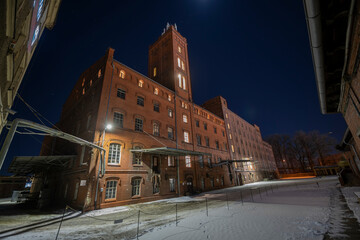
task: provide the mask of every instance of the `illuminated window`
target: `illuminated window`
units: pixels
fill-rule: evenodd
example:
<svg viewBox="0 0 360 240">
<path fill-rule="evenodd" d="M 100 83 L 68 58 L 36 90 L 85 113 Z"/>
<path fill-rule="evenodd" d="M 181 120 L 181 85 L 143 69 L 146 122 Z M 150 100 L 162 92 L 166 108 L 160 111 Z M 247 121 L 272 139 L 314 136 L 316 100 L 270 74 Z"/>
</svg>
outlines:
<svg viewBox="0 0 360 240">
<path fill-rule="evenodd" d="M 232 136 L 230 132 L 229 137 L 231 140 L 232 138 Z"/>
<path fill-rule="evenodd" d="M 92 85 L 92 81 L 91 79 L 89 83 L 90 85 L 91 87 Z"/>
<path fill-rule="evenodd" d="M 117 181 L 115 180 L 113 181 L 107 181 L 105 195 L 105 199 L 115 199 L 116 197 L 116 191 Z"/>
<path fill-rule="evenodd" d="M 159 91 L 159 89 L 157 88 L 154 89 L 154 94 L 157 95 L 158 95 Z"/>
<path fill-rule="evenodd" d="M 226 118 L 228 118 L 228 114 L 227 113 L 225 114 Z"/>
<path fill-rule="evenodd" d="M 178 63 L 178 67 L 181 67 L 181 62 L 180 58 L 177 58 Z"/>
<path fill-rule="evenodd" d="M 175 178 L 169 178 L 170 192 L 175 192 Z"/>
<path fill-rule="evenodd" d="M 184 123 L 188 123 L 188 120 L 187 115 L 183 114 L 183 121 Z"/>
<path fill-rule="evenodd" d="M 234 146 L 232 144 L 231 146 L 232 152 L 235 152 Z"/>
<path fill-rule="evenodd" d="M 85 93 L 85 88 L 83 88 L 82 93 L 83 96 Z"/>
<path fill-rule="evenodd" d="M 155 136 L 159 136 L 160 134 L 160 130 L 159 123 L 156 123 L 156 121 L 153 125 L 153 133 Z"/>
<path fill-rule="evenodd" d="M 179 87 L 182 88 L 182 85 L 181 74 L 178 74 Z"/>
<path fill-rule="evenodd" d="M 185 77 L 183 75 L 182 79 L 183 85 L 183 89 L 186 90 Z"/>
<path fill-rule="evenodd" d="M 120 164 L 121 152 L 121 144 L 111 143 L 109 147 L 108 159 L 108 163 L 111 164 Z"/>
<path fill-rule="evenodd" d="M 181 65 L 183 70 L 185 70 L 185 66 L 183 61 L 181 61 Z"/>
<path fill-rule="evenodd" d="M 168 109 L 168 116 L 172 118 L 173 116 L 173 110 L 172 109 Z"/>
<path fill-rule="evenodd" d="M 141 87 L 143 87 L 144 81 L 143 80 L 139 80 L 138 82 L 138 86 Z"/>
<path fill-rule="evenodd" d="M 186 167 L 190 168 L 191 166 L 191 160 L 190 156 L 185 156 L 185 159 Z"/>
<path fill-rule="evenodd" d="M 101 68 L 98 72 L 98 78 L 100 78 L 102 73 L 101 70 Z"/>
<path fill-rule="evenodd" d="M 227 126 L 229 130 L 230 128 L 230 126 L 228 122 Z"/>
<path fill-rule="evenodd" d="M 85 78 L 83 78 L 82 85 L 83 88 L 85 83 Z"/>
<path fill-rule="evenodd" d="M 123 79 L 125 78 L 125 71 L 121 70 L 119 74 L 119 77 Z"/>
<path fill-rule="evenodd" d="M 39 21 L 39 19 L 40 19 L 43 7 L 43 2 L 45 1 L 41 0 L 40 0 L 37 13 L 37 21 Z"/>
<path fill-rule="evenodd" d="M 168 156 L 168 166 L 175 166 L 174 156 Z"/>
<path fill-rule="evenodd" d="M 168 94 L 168 101 L 171 102 L 171 96 L 172 95 Z"/>
<path fill-rule="evenodd" d="M 132 163 L 134 165 L 141 165 L 142 163 L 142 157 L 141 159 L 142 154 L 139 152 L 133 152 L 133 156 Z M 141 147 L 137 146 L 135 146 L 134 149 L 141 149 Z"/>
<path fill-rule="evenodd" d="M 173 139 L 174 137 L 173 131 L 174 132 L 173 128 L 169 127 L 168 128 L 168 137 L 169 139 Z"/>
<path fill-rule="evenodd" d="M 189 132 L 185 131 L 184 132 L 184 142 L 189 143 Z"/>
<path fill-rule="evenodd" d="M 181 47 L 179 45 L 178 47 L 178 52 L 181 53 L 182 51 Z"/>
<path fill-rule="evenodd" d="M 155 66 L 153 69 L 153 76 L 155 77 L 157 74 L 157 70 Z"/>
</svg>

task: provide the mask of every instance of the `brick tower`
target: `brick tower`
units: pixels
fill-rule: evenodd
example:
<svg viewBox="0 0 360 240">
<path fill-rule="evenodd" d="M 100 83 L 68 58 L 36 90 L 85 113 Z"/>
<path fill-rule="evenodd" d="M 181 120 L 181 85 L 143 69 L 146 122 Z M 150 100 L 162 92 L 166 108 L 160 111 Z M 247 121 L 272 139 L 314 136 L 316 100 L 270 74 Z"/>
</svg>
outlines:
<svg viewBox="0 0 360 240">
<path fill-rule="evenodd" d="M 176 25 L 171 25 L 168 23 L 162 34 L 156 42 L 149 47 L 149 54 L 148 73 L 149 77 L 166 87 L 176 92 L 177 96 L 189 101 L 192 102 L 192 97 L 190 76 L 187 44 L 187 40 L 177 31 Z"/>
</svg>

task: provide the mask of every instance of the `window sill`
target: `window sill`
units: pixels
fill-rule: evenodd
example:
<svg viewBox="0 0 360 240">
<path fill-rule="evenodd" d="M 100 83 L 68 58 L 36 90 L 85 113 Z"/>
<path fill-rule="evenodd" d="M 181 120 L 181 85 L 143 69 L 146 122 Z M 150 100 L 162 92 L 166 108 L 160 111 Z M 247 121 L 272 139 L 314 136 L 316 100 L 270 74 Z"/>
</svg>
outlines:
<svg viewBox="0 0 360 240">
<path fill-rule="evenodd" d="M 121 165 L 119 164 L 108 164 L 110 163 L 106 164 L 110 167 L 121 167 Z"/>
<path fill-rule="evenodd" d="M 116 198 L 113 198 L 109 199 L 105 199 L 105 203 L 114 202 L 116 201 Z"/>
<path fill-rule="evenodd" d="M 143 167 L 143 164 L 133 164 L 133 167 Z"/>
<path fill-rule="evenodd" d="M 140 199 L 142 197 L 139 195 L 134 195 L 136 196 L 132 196 L 131 199 Z"/>
</svg>

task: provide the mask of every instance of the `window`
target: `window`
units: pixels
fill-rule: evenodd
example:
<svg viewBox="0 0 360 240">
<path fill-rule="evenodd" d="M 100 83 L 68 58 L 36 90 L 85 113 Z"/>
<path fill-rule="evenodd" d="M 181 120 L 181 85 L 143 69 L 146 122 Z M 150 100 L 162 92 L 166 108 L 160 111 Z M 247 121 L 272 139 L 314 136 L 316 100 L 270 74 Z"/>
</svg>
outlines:
<svg viewBox="0 0 360 240">
<path fill-rule="evenodd" d="M 224 177 L 222 175 L 221 180 L 221 186 L 224 186 Z"/>
<path fill-rule="evenodd" d="M 209 168 L 211 168 L 211 158 L 209 156 L 208 159 L 207 158 Z"/>
<path fill-rule="evenodd" d="M 172 109 L 168 109 L 168 116 L 172 118 L 173 116 L 173 110 Z"/>
<path fill-rule="evenodd" d="M 121 70 L 119 74 L 119 77 L 123 79 L 125 78 L 125 71 Z"/>
<path fill-rule="evenodd" d="M 73 200 L 77 200 L 78 193 L 79 187 L 79 182 L 76 182 L 75 189 L 74 193 Z"/>
<path fill-rule="evenodd" d="M 138 82 L 138 86 L 141 87 L 143 87 L 144 81 L 143 80 L 139 80 Z"/>
<path fill-rule="evenodd" d="M 228 122 L 227 126 L 229 130 L 230 128 L 230 126 Z"/>
<path fill-rule="evenodd" d="M 144 98 L 139 96 L 137 98 L 137 105 L 144 106 Z"/>
<path fill-rule="evenodd" d="M 116 197 L 116 189 L 117 181 L 115 180 L 111 181 L 107 181 L 105 195 L 105 199 L 115 199 Z"/>
<path fill-rule="evenodd" d="M 85 93 L 85 88 L 83 88 L 82 93 L 83 96 Z"/>
<path fill-rule="evenodd" d="M 83 78 L 82 85 L 83 88 L 85 83 L 85 78 Z"/>
<path fill-rule="evenodd" d="M 191 166 L 191 160 L 190 156 L 185 156 L 185 159 L 186 167 L 190 168 Z"/>
<path fill-rule="evenodd" d="M 199 120 L 195 120 L 196 126 L 197 127 L 199 127 Z"/>
<path fill-rule="evenodd" d="M 181 67 L 181 63 L 180 58 L 177 58 L 178 63 L 178 67 Z"/>
<path fill-rule="evenodd" d="M 117 97 L 122 98 L 120 99 L 125 99 L 126 94 L 125 90 L 118 88 L 117 91 Z"/>
<path fill-rule="evenodd" d="M 159 136 L 160 134 L 159 123 L 156 123 L 156 121 L 153 125 L 153 132 L 154 136 Z"/>
<path fill-rule="evenodd" d="M 157 95 L 159 94 L 159 89 L 158 88 L 154 88 L 154 94 Z"/>
<path fill-rule="evenodd" d="M 175 163 L 174 156 L 168 156 L 168 166 L 175 166 Z"/>
<path fill-rule="evenodd" d="M 159 103 L 154 103 L 154 109 L 153 107 L 154 111 L 159 112 L 160 106 L 159 108 Z"/>
<path fill-rule="evenodd" d="M 118 112 L 114 112 L 113 122 L 115 126 L 122 128 L 123 126 L 123 114 Z"/>
<path fill-rule="evenodd" d="M 108 159 L 108 163 L 111 164 L 120 164 L 121 150 L 121 144 L 111 143 L 109 147 Z"/>
<path fill-rule="evenodd" d="M 214 179 L 212 178 L 210 179 L 211 187 L 214 187 Z"/>
<path fill-rule="evenodd" d="M 170 94 L 168 94 L 167 97 L 168 101 L 171 102 L 171 98 L 172 99 Z"/>
<path fill-rule="evenodd" d="M 227 144 L 228 143 L 224 143 L 224 147 L 226 151 L 228 149 Z"/>
<path fill-rule="evenodd" d="M 90 80 L 89 85 L 92 86 L 92 80 Z"/>
<path fill-rule="evenodd" d="M 184 132 L 184 142 L 189 143 L 189 132 L 185 131 Z"/>
<path fill-rule="evenodd" d="M 185 78 L 186 77 L 182 76 L 183 86 L 182 88 L 185 90 L 186 90 L 186 87 Z"/>
<path fill-rule="evenodd" d="M 86 129 L 89 129 L 90 128 L 91 120 L 91 115 L 88 115 L 87 122 Z"/>
<path fill-rule="evenodd" d="M 170 192 L 175 192 L 175 178 L 169 178 Z"/>
<path fill-rule="evenodd" d="M 204 166 L 203 156 L 200 155 L 199 158 L 199 162 L 200 168 L 203 168 Z"/>
<path fill-rule="evenodd" d="M 204 130 L 207 130 L 207 123 L 204 122 L 203 124 L 204 128 Z"/>
<path fill-rule="evenodd" d="M 197 143 L 197 145 L 201 146 L 201 136 L 200 135 L 196 135 Z"/>
<path fill-rule="evenodd" d="M 131 182 L 132 186 L 132 196 L 139 196 L 140 194 L 140 190 L 141 178 L 133 178 Z"/>
<path fill-rule="evenodd" d="M 182 70 L 185 70 L 185 66 L 183 61 L 181 61 L 181 63 L 182 67 L 181 65 Z"/>
<path fill-rule="evenodd" d="M 173 139 L 174 138 L 173 129 L 174 128 L 168 127 L 168 137 L 169 139 Z"/>
<path fill-rule="evenodd" d="M 98 78 L 100 78 L 102 73 L 101 70 L 101 68 L 98 72 Z"/>
<path fill-rule="evenodd" d="M 216 149 L 219 149 L 219 142 L 217 141 L 215 141 Z"/>
<path fill-rule="evenodd" d="M 229 137 L 231 141 L 232 137 L 231 133 L 230 132 Z"/>
<path fill-rule="evenodd" d="M 153 76 L 155 77 L 157 74 L 157 70 L 155 66 L 153 69 Z"/>
<path fill-rule="evenodd" d="M 181 47 L 179 45 L 178 47 L 178 52 L 181 53 L 182 51 Z"/>
<path fill-rule="evenodd" d="M 225 114 L 226 118 L 228 118 L 228 114 L 227 113 Z"/>
<path fill-rule="evenodd" d="M 225 136 L 225 132 L 223 131 L 222 130 L 222 135 Z"/>
<path fill-rule="evenodd" d="M 142 153 L 138 152 L 133 152 L 133 157 L 132 164 L 135 165 L 141 165 L 142 163 Z M 141 149 L 141 147 L 137 146 L 135 146 L 134 149 Z"/>
<path fill-rule="evenodd" d="M 181 74 L 178 74 L 179 87 L 182 88 L 182 85 Z"/>
<path fill-rule="evenodd" d="M 142 132 L 143 130 L 143 120 L 139 118 L 136 118 L 135 121 L 135 131 L 139 131 Z"/>
<path fill-rule="evenodd" d="M 208 148 L 209 146 L 209 138 L 207 137 L 205 137 L 205 143 Z"/>
<path fill-rule="evenodd" d="M 235 152 L 234 146 L 232 144 L 231 146 L 232 152 Z"/>
<path fill-rule="evenodd" d="M 187 115 L 183 114 L 183 121 L 184 123 L 188 123 L 188 120 Z"/>
<path fill-rule="evenodd" d="M 214 128 L 214 132 L 216 135 L 217 131 L 217 128 L 215 126 Z"/>
</svg>

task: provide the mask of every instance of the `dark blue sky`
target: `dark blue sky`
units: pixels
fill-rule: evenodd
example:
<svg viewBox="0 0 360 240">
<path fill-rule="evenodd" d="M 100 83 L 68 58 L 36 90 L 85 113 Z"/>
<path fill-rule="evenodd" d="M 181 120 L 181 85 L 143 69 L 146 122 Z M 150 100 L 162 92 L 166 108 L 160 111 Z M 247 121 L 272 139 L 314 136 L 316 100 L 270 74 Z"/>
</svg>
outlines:
<svg viewBox="0 0 360 240">
<path fill-rule="evenodd" d="M 62 0 L 56 24 L 52 31 L 45 30 L 40 40 L 19 91 L 23 98 L 49 120 L 55 123 L 59 120 L 62 106 L 81 73 L 103 55 L 108 47 L 115 48 L 115 59 L 142 73 L 147 75 L 148 48 L 160 35 L 167 22 L 177 24 L 178 30 L 188 41 L 190 68 L 194 100 L 198 105 L 220 94 L 228 100 L 229 108 L 247 121 L 260 126 L 263 137 L 276 133 L 293 134 L 299 130 L 309 131 L 318 130 L 322 133 L 333 132 L 333 136 L 340 141 L 346 128 L 345 122 L 340 114 L 321 115 L 302 1 L 275 0 L 271 1 L 236 0 L 230 1 L 210 0 L 148 1 L 144 0 L 114 1 L 96 0 L 76 1 Z M 15 156 L 38 155 L 41 147 L 41 138 L 30 136 L 17 135 L 11 146 L 7 162 Z M 18 99 L 12 108 L 18 112 L 15 117 L 37 121 Z M 0 140 L 4 140 L 4 131 Z"/>
</svg>

